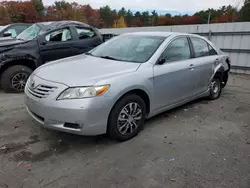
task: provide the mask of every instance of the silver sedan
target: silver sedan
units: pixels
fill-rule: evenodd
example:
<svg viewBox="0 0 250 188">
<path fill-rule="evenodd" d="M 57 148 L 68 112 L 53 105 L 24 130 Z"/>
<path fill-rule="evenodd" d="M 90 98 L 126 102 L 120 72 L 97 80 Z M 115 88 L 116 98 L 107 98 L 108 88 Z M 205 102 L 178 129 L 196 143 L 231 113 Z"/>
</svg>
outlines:
<svg viewBox="0 0 250 188">
<path fill-rule="evenodd" d="M 118 36 L 113 38 L 97 47 L 88 53 L 48 63 L 35 70 L 28 80 L 25 89 L 27 110 L 31 116 L 45 127 L 61 131 L 82 135 L 96 135 L 108 133 L 111 137 L 120 141 L 124 141 L 132 138 L 137 135 L 144 124 L 144 120 L 165 111 L 201 97 L 208 97 L 213 100 L 219 98 L 223 87 L 227 84 L 230 67 L 230 59 L 225 55 L 210 42 L 205 38 L 195 35 L 179 33 L 155 32 L 142 32 L 140 33 L 131 33 Z"/>
</svg>

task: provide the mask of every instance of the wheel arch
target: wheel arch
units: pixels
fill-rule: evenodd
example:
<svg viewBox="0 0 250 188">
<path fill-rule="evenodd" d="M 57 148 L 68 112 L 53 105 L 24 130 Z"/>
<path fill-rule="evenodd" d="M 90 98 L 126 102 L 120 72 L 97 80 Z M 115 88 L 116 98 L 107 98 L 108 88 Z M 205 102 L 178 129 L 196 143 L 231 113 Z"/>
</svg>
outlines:
<svg viewBox="0 0 250 188">
<path fill-rule="evenodd" d="M 20 59 L 14 59 L 7 61 L 6 61 L 0 65 L 0 75 L 2 75 L 2 73 L 10 67 L 13 66 L 18 65 L 22 65 L 27 67 L 34 71 L 36 68 L 36 64 L 35 60 L 28 58 L 24 58 Z"/>
<path fill-rule="evenodd" d="M 132 88 L 129 88 L 123 91 L 118 95 L 117 96 L 114 101 L 114 103 L 111 109 L 110 114 L 112 110 L 113 109 L 117 102 L 127 95 L 131 94 L 135 94 L 142 98 L 145 103 L 146 107 L 146 111 L 147 115 L 150 114 L 151 110 L 151 100 L 152 102 L 149 92 L 148 92 L 144 89 L 140 87 L 136 87 Z"/>
</svg>

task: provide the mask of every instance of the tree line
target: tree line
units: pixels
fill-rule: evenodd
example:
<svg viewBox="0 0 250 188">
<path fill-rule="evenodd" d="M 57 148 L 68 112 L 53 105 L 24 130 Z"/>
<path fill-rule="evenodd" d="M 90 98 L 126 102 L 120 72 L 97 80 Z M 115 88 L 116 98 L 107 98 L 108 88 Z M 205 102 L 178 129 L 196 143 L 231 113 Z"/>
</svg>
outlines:
<svg viewBox="0 0 250 188">
<path fill-rule="evenodd" d="M 0 25 L 5 25 L 11 23 L 32 23 L 46 21 L 71 20 L 84 22 L 98 28 L 108 28 L 115 27 L 119 28 L 124 27 L 159 26 L 168 25 L 172 25 L 205 24 L 209 21 L 211 23 L 237 22 L 244 21 L 250 21 L 250 0 L 245 0 L 244 4 L 241 8 L 229 6 L 224 6 L 218 9 L 210 9 L 199 11 L 191 15 L 177 15 L 173 16 L 170 14 L 160 15 L 155 11 L 150 12 L 146 11 L 140 12 L 138 11 L 134 13 L 130 10 L 123 8 L 117 11 L 108 6 L 101 7 L 100 9 L 94 9 L 89 5 L 82 5 L 75 2 L 69 3 L 63 0 L 61 1 L 56 1 L 52 6 L 44 6 L 43 1 L 41 0 L 32 0 L 28 1 L 4 1 L 0 2 Z"/>
</svg>

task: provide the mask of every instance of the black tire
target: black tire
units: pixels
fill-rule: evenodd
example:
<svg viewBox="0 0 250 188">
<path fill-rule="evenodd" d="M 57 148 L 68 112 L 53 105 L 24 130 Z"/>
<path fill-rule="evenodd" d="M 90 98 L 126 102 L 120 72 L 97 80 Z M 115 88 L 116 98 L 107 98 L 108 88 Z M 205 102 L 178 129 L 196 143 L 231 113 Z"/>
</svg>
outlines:
<svg viewBox="0 0 250 188">
<path fill-rule="evenodd" d="M 118 141 L 126 141 L 136 136 L 142 128 L 143 127 L 146 114 L 146 106 L 144 100 L 139 96 L 135 94 L 128 94 L 119 100 L 114 106 L 109 116 L 107 133 L 108 133 L 110 137 Z M 124 134 L 126 133 L 122 134 L 118 127 L 119 126 L 118 122 L 118 118 L 123 109 L 127 107 L 131 103 L 135 105 L 135 104 L 139 105 L 137 107 L 137 111 L 138 113 L 141 108 L 141 119 L 139 120 L 134 120 L 133 118 L 132 122 L 128 122 L 128 120 L 123 120 L 121 121 L 126 121 L 126 124 L 130 124 L 124 127 L 130 127 L 126 129 L 132 133 Z M 128 112 L 128 114 L 134 114 L 136 110 L 133 110 L 133 112 Z M 131 128 L 132 130 L 134 126 L 134 130 L 131 131 Z M 136 123 L 137 127 L 136 127 L 134 123 Z M 131 123 L 132 125 L 133 123 L 132 128 L 131 127 Z M 120 128 L 122 127 L 121 125 Z"/>
<path fill-rule="evenodd" d="M 221 79 L 217 78 L 219 77 L 214 77 L 216 78 L 213 78 L 210 84 L 209 99 L 211 100 L 215 100 L 219 98 L 221 94 L 222 90 L 222 84 Z M 217 89 L 214 88 L 217 87 Z"/>
<path fill-rule="evenodd" d="M 33 71 L 29 68 L 25 66 L 21 65 L 15 65 L 8 68 L 2 73 L 1 78 L 1 86 L 6 93 L 19 93 L 24 91 L 23 83 L 25 84 L 29 76 L 32 72 Z M 22 75 L 24 76 L 20 77 L 20 84 L 22 79 L 23 81 L 20 87 L 16 87 L 18 86 L 13 84 L 14 80 L 13 79 L 17 78 L 17 75 Z"/>
</svg>

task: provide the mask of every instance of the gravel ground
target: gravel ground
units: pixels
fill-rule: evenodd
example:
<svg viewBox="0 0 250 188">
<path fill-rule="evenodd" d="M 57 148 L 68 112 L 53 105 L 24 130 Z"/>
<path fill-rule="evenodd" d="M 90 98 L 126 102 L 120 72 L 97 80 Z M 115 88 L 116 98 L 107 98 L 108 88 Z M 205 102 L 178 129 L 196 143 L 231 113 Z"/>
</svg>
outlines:
<svg viewBox="0 0 250 188">
<path fill-rule="evenodd" d="M 123 188 L 127 187 L 136 188 L 162 187 L 169 188 L 250 188 L 250 76 L 232 75 L 229 82 L 220 99 L 215 101 L 199 100 L 157 116 L 147 121 L 144 129 L 135 139 L 122 143 L 117 143 L 104 136 L 92 137 L 77 136 L 44 129 L 31 119 L 27 113 L 23 104 L 23 94 L 8 94 L 0 93 L 0 188 L 38 188 L 42 187 L 51 188 Z"/>
</svg>

